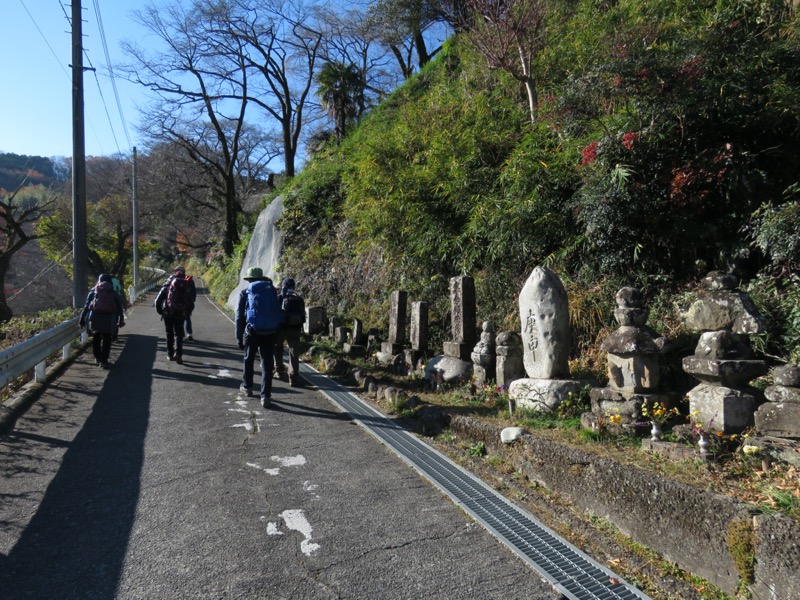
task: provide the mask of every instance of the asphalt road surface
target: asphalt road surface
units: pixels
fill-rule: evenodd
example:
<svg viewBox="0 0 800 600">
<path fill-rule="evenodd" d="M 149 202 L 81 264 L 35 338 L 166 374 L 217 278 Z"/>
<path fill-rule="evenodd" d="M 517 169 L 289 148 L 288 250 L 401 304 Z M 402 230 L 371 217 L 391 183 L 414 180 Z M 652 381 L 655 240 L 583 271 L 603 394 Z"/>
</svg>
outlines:
<svg viewBox="0 0 800 600">
<path fill-rule="evenodd" d="M 0 438 L 0 597 L 4 599 L 181 599 L 185 598 L 308 599 L 536 599 L 561 598 L 534 571 L 315 390 L 275 381 L 272 407 L 262 410 L 257 397 L 245 398 L 240 395 L 241 359 L 230 318 L 201 294 L 193 318 L 195 342 L 186 342 L 183 366 L 167 361 L 163 325 L 152 307 L 152 295 L 129 310 L 127 324 L 112 349 L 110 371 L 96 367 L 90 349 L 53 382 L 8 435 Z"/>
</svg>

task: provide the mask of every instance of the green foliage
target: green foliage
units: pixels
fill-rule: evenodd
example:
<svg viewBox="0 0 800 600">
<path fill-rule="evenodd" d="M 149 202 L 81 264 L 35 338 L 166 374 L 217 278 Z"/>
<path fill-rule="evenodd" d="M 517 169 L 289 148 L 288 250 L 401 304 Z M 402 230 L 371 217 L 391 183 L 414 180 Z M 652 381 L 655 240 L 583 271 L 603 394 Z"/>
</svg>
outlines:
<svg viewBox="0 0 800 600">
<path fill-rule="evenodd" d="M 483 457 L 487 452 L 484 442 L 476 442 L 471 445 L 468 449 L 468 453 L 471 457 L 478 458 Z"/>
<path fill-rule="evenodd" d="M 71 308 L 67 309 L 53 309 L 42 311 L 35 315 L 29 316 L 12 317 L 9 321 L 0 323 L 0 331 L 3 335 L 1 346 L 5 348 L 20 343 L 61 323 L 75 316 L 77 310 Z"/>
<path fill-rule="evenodd" d="M 765 332 L 752 337 L 757 350 L 763 353 L 781 357 L 791 362 L 800 363 L 800 275 L 796 273 L 784 275 L 780 272 L 776 274 L 762 274 L 746 288 L 766 320 Z"/>
<path fill-rule="evenodd" d="M 587 384 L 578 392 L 570 392 L 565 400 L 556 407 L 556 415 L 559 419 L 566 420 L 577 418 L 585 412 L 591 412 L 591 406 L 589 393 L 592 387 Z"/>
<path fill-rule="evenodd" d="M 800 199 L 800 184 L 793 184 L 786 193 L 792 198 L 776 207 L 770 204 L 762 205 L 753 213 L 750 228 L 753 244 L 776 264 L 782 264 L 794 269 L 800 268 Z"/>
<path fill-rule="evenodd" d="M 475 276 L 480 321 L 491 319 L 502 330 L 520 327 L 516 297 L 532 267 L 543 263 L 558 271 L 569 290 L 575 342 L 572 356 L 590 353 L 578 369 L 599 379 L 605 368 L 594 349 L 613 322 L 613 294 L 624 285 L 636 285 L 657 302 L 652 317 L 660 331 L 685 336 L 666 297 L 713 269 L 726 269 L 750 250 L 744 231 L 773 264 L 792 270 L 798 249 L 796 189 L 800 157 L 800 61 L 795 17 L 780 0 L 701 1 L 675 0 L 607 2 L 548 3 L 548 43 L 534 66 L 541 94 L 536 123 L 531 125 L 522 89 L 506 75 L 486 70 L 484 61 L 455 36 L 429 65 L 375 109 L 338 146 L 319 153 L 285 191 L 286 211 L 281 226 L 288 238 L 284 266 L 308 283 L 313 299 L 340 316 L 355 316 L 385 328 L 389 289 L 407 289 L 410 300 L 429 300 L 433 347 L 450 333 L 446 283 L 454 274 Z M 782 357 L 791 356 L 796 303 L 774 295 L 766 311 L 790 322 L 771 331 L 764 346 Z M 774 290 L 790 289 L 790 272 L 776 276 L 767 268 L 761 276 L 775 278 Z M 755 269 L 773 266 L 754 255 Z M 684 341 L 670 359 L 679 365 Z"/>
</svg>

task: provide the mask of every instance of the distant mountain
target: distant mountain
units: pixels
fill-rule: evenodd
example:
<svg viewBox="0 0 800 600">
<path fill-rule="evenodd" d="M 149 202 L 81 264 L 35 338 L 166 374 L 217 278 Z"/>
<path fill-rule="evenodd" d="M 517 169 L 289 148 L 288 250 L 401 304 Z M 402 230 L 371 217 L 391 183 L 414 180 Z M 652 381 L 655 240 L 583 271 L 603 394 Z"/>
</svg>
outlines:
<svg viewBox="0 0 800 600">
<path fill-rule="evenodd" d="M 51 159 L 46 157 L 21 155 L 10 153 L 0 153 L 0 188 L 10 192 L 14 190 L 23 182 L 27 185 L 40 185 L 49 186 L 65 180 L 68 174 L 64 173 L 65 169 L 60 167 Z"/>
</svg>

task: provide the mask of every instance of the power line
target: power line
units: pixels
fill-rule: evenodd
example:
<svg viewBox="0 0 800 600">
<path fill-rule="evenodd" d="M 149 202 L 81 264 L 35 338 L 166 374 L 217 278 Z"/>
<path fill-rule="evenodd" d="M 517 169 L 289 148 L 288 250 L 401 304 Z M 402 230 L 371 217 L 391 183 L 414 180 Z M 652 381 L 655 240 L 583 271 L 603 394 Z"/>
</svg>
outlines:
<svg viewBox="0 0 800 600">
<path fill-rule="evenodd" d="M 36 28 L 40 35 L 52 54 L 64 73 L 67 78 L 71 81 L 71 78 L 60 59 L 52 47 L 36 21 L 33 16 L 28 9 L 23 0 L 18 0 Z M 63 5 L 62 8 L 63 11 Z"/>
<path fill-rule="evenodd" d="M 98 27 L 105 56 L 110 79 L 111 81 L 117 107 L 126 139 L 130 149 L 132 145 L 123 111 L 122 108 L 118 91 L 112 63 L 108 49 L 108 46 L 103 24 L 102 17 L 98 0 L 93 0 Z"/>
</svg>

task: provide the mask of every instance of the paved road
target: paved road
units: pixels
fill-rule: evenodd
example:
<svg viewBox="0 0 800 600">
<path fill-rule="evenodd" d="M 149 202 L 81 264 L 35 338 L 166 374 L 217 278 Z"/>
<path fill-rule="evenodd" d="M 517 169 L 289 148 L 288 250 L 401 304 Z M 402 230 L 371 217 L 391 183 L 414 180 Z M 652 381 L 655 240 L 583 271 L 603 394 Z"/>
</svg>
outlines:
<svg viewBox="0 0 800 600">
<path fill-rule="evenodd" d="M 193 320 L 197 340 L 186 344 L 183 366 L 167 361 L 162 326 L 148 298 L 129 311 L 128 323 L 112 350 L 112 368 L 108 372 L 96 367 L 88 351 L 51 386 L 0 444 L 0 597 L 7 600 L 19 598 L 128 599 L 233 598 L 356 598 L 371 599 L 560 598 L 531 569 L 313 389 L 298 389 L 276 382 L 271 409 L 261 409 L 257 399 L 239 396 L 240 358 L 229 317 L 201 296 Z"/>
</svg>

